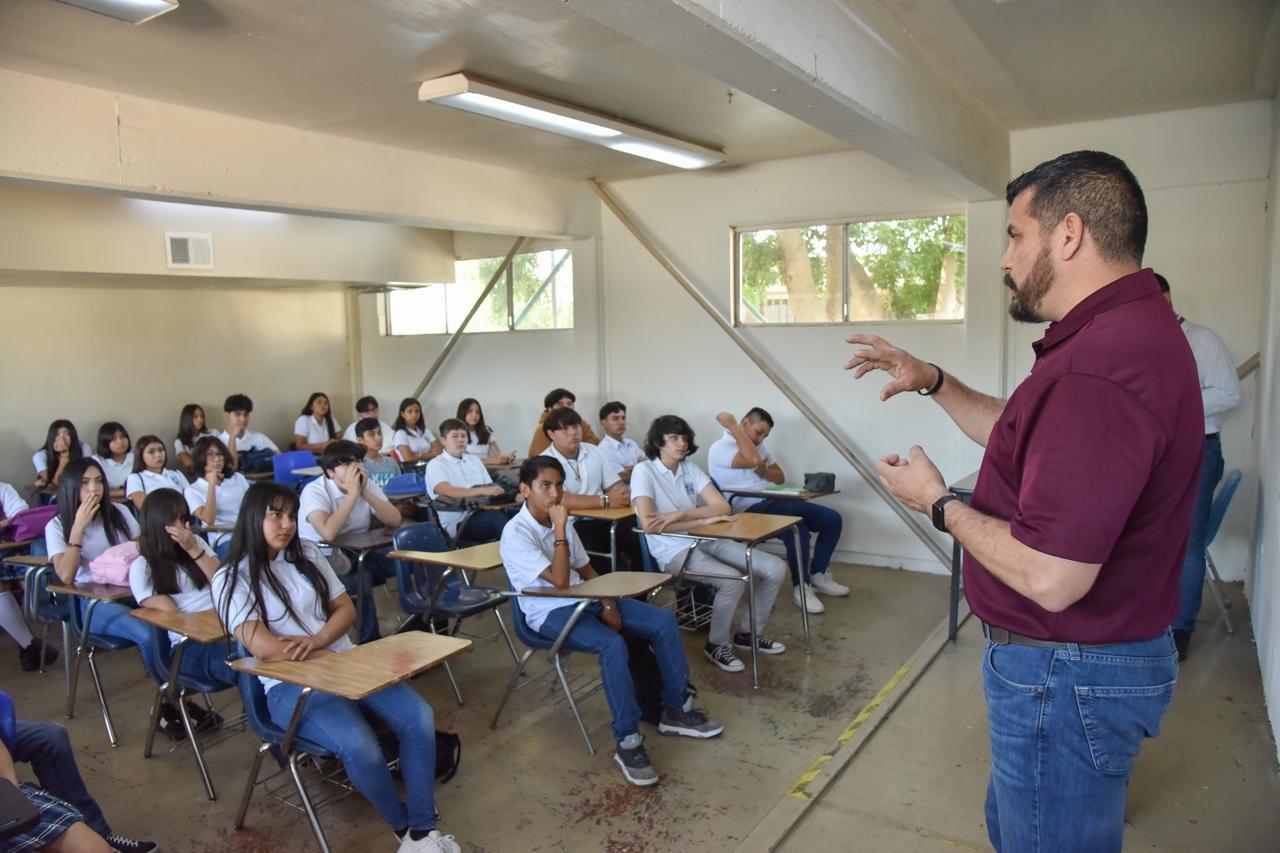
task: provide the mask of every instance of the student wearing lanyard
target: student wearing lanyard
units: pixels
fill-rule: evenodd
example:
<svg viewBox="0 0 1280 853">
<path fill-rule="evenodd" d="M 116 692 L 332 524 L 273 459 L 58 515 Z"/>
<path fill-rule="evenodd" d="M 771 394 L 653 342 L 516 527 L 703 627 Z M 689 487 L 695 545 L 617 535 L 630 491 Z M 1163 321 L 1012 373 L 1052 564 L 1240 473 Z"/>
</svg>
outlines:
<svg viewBox="0 0 1280 853">
<path fill-rule="evenodd" d="M 1204 418 L 1192 352 L 1150 269 L 1140 269 L 1148 223 L 1142 189 L 1123 161 L 1102 152 L 1079 151 L 1050 160 L 1011 182 L 1007 188 L 1009 245 L 1002 260 L 1015 321 L 1052 323 L 1035 347 L 1035 367 L 1007 401 L 984 394 L 874 335 L 855 335 L 848 342 L 864 345 L 847 364 L 857 377 L 880 368 L 895 378 L 880 391 L 881 400 L 909 390 L 934 398 L 969 437 L 986 448 L 971 506 L 955 500 L 924 451 L 914 446 L 906 459 L 890 453 L 876 465 L 881 480 L 904 505 L 928 515 L 965 548 L 965 595 L 989 638 L 982 669 L 992 743 L 992 769 L 986 804 L 986 827 L 995 850 L 1121 851 L 1128 778 L 1144 737 L 1157 735 L 1179 671 L 1169 625 L 1179 604 L 1179 583 L 1199 474 Z"/>
</svg>

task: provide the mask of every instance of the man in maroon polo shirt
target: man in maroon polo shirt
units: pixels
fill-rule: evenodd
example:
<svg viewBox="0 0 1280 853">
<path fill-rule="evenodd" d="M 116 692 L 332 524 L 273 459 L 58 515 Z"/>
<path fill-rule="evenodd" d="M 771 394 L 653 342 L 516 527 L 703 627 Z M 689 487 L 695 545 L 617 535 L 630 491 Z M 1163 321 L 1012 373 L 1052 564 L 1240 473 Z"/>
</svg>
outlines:
<svg viewBox="0 0 1280 853">
<path fill-rule="evenodd" d="M 908 390 L 934 398 L 969 437 L 986 448 L 971 506 L 955 501 L 923 449 L 913 446 L 906 459 L 890 454 L 876 465 L 882 481 L 908 507 L 927 514 L 965 547 L 965 595 L 989 638 L 983 668 L 992 746 L 992 772 L 985 808 L 990 839 L 997 851 L 1120 851 L 1127 780 L 1142 739 L 1157 734 L 1177 677 L 1177 656 L 1168 627 L 1178 606 L 1180 574 L 1203 447 L 1203 413 L 1192 353 L 1150 270 L 1140 269 L 1148 222 L 1142 190 L 1124 162 L 1103 152 L 1077 151 L 1042 164 L 1007 185 L 1009 245 L 1002 260 L 1014 320 L 1052 323 L 1039 343 L 1031 374 L 1006 401 L 974 391 L 937 367 L 868 334 L 849 339 L 862 346 L 847 365 L 859 377 L 878 368 L 894 375 L 880 399 Z"/>
</svg>

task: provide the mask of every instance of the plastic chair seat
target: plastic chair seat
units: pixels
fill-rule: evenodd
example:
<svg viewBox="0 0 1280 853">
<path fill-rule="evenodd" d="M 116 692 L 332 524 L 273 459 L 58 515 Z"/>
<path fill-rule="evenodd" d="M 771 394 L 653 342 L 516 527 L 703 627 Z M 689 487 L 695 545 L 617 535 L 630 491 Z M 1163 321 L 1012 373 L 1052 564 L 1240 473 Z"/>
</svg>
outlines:
<svg viewBox="0 0 1280 853">
<path fill-rule="evenodd" d="M 285 731 L 273 722 L 270 717 L 266 697 L 266 692 L 257 676 L 242 672 L 238 674 L 237 687 L 239 691 L 249 727 L 260 740 L 278 747 L 283 744 Z M 329 749 L 295 733 L 292 744 L 293 751 L 305 753 L 322 759 L 337 757 Z"/>
</svg>

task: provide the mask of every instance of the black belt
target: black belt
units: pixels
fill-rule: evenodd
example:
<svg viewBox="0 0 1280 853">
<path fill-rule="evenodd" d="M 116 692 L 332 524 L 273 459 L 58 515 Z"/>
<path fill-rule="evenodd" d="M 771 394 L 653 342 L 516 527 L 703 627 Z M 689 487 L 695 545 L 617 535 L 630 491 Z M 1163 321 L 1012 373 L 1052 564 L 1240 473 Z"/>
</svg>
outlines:
<svg viewBox="0 0 1280 853">
<path fill-rule="evenodd" d="M 1217 431 L 1213 433 L 1209 433 L 1205 435 L 1205 440 L 1219 440 L 1220 435 Z"/>
<path fill-rule="evenodd" d="M 985 636 L 992 642 L 999 645 L 1012 644 L 1043 648 L 1064 649 L 1073 644 L 1079 648 L 1096 648 L 1111 644 L 1103 644 L 1071 643 L 1048 640 L 1044 640 L 1028 637 L 994 626 L 983 623 Z"/>
</svg>

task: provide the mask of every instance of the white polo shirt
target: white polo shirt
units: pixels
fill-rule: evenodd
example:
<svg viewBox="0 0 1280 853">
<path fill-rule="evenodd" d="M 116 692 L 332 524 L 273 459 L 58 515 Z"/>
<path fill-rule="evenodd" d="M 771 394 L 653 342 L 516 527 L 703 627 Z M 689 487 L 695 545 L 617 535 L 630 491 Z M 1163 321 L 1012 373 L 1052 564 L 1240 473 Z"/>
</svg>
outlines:
<svg viewBox="0 0 1280 853">
<path fill-rule="evenodd" d="M 322 421 L 318 422 L 310 413 L 298 416 L 293 427 L 294 434 L 303 436 L 307 444 L 316 444 L 326 442 L 330 440 L 327 424 Z M 341 429 L 335 419 L 334 424 L 334 436 L 339 435 Z"/>
<path fill-rule="evenodd" d="M 283 598 L 276 595 L 269 584 L 262 583 L 262 608 L 253 606 L 249 583 L 248 557 L 235 567 L 223 566 L 212 578 L 212 593 L 216 608 L 220 615 L 226 614 L 226 626 L 232 635 L 245 621 L 258 621 L 275 636 L 311 636 L 321 630 L 327 620 L 315 590 L 307 580 L 285 557 L 284 549 L 267 567 L 285 593 Z M 346 592 L 344 588 L 325 557 L 313 543 L 303 541 L 301 545 L 307 559 L 317 566 L 325 582 L 330 602 Z M 338 653 L 355 647 L 344 632 L 326 648 Z M 264 689 L 268 691 L 281 682 L 259 676 Z M 234 590 L 228 594 L 228 583 L 233 572 L 238 575 Z M 297 619 L 289 617 L 284 601 L 289 603 Z"/>
<path fill-rule="evenodd" d="M 236 453 L 265 449 L 269 449 L 274 453 L 279 453 L 279 448 L 270 438 L 263 434 L 246 428 L 244 435 L 237 440 L 235 449 Z M 224 431 L 218 435 L 223 444 L 230 448 L 230 436 L 228 432 Z"/>
<path fill-rule="evenodd" d="M 488 441 L 480 444 L 477 434 L 474 430 L 469 431 L 469 439 L 466 448 L 466 453 L 484 458 L 489 455 L 490 447 L 490 443 L 494 442 L 496 438 L 496 431 L 490 428 Z"/>
<path fill-rule="evenodd" d="M 757 491 L 765 490 L 776 485 L 759 475 L 753 468 L 733 468 L 732 461 L 740 449 L 732 433 L 726 430 L 721 438 L 711 445 L 708 451 L 708 467 L 710 475 L 723 491 L 732 491 L 738 489 Z M 733 509 L 744 510 L 764 499 L 757 497 L 741 497 L 730 500 Z M 756 447 L 765 464 L 771 466 L 775 460 L 763 442 Z"/>
<path fill-rule="evenodd" d="M 301 492 L 298 516 L 298 535 L 302 539 L 318 543 L 325 541 L 309 519 L 311 513 L 318 510 L 330 514 L 337 511 L 345 499 L 345 495 L 334 480 L 327 476 L 321 476 L 307 484 Z M 369 531 L 376 516 L 370 503 L 361 494 L 357 498 L 338 535 Z M 381 489 L 370 481 L 366 488 L 377 497 L 386 499 Z M 322 549 L 327 555 L 332 549 Z"/>
<path fill-rule="evenodd" d="M 605 434 L 601 439 L 598 447 L 619 470 L 634 466 L 646 458 L 641 447 L 634 441 L 625 435 L 619 440 Z"/>
<path fill-rule="evenodd" d="M 434 499 L 438 497 L 436 487 L 443 482 L 457 488 L 468 488 L 490 485 L 493 481 L 487 469 L 478 457 L 464 453 L 461 458 L 454 457 L 446 451 L 429 461 L 425 470 L 426 489 L 428 497 Z M 450 536 L 456 536 L 459 525 L 468 514 L 464 511 L 452 511 L 440 510 L 438 514 L 442 525 Z"/>
<path fill-rule="evenodd" d="M 87 583 L 92 581 L 89 564 L 111 546 L 99 514 L 85 529 L 80 551 L 80 564 L 74 579 L 76 583 Z M 67 544 L 60 516 L 54 516 L 45 528 L 45 536 L 47 555 L 52 560 L 67 550 Z M 132 514 L 122 504 L 114 503 L 116 510 L 122 515 L 129 539 L 136 539 L 139 533 L 139 527 Z M 122 539 L 115 544 L 123 544 Z"/>
<path fill-rule="evenodd" d="M 582 442 L 576 459 L 569 459 L 559 452 L 553 444 L 540 454 L 551 457 L 560 462 L 565 472 L 564 486 L 565 491 L 579 495 L 602 495 L 610 487 L 620 479 L 620 470 L 598 446 Z"/>
<path fill-rule="evenodd" d="M 511 587 L 517 591 L 529 588 L 553 588 L 552 584 L 539 575 L 551 566 L 554 555 L 555 530 L 553 525 L 543 526 L 534 519 L 527 505 L 504 527 L 500 541 L 500 553 Z M 550 611 L 579 603 L 578 599 L 564 598 L 519 597 L 516 601 L 530 628 L 537 632 Z M 568 525 L 567 530 L 570 552 L 569 584 L 574 585 L 582 580 L 576 570 L 589 563 L 588 557 L 572 526 Z"/>
<path fill-rule="evenodd" d="M 91 457 L 103 467 L 108 487 L 112 489 L 124 488 L 129 475 L 132 471 L 134 464 L 134 457 L 131 450 L 120 463 L 109 456 L 105 457 L 95 455 Z"/>
<path fill-rule="evenodd" d="M 42 448 L 33 454 L 32 460 L 37 476 L 41 471 L 49 470 L 49 465 L 46 450 Z M 93 456 L 93 450 L 89 444 L 85 442 L 81 442 L 82 456 L 89 457 Z"/>
<path fill-rule="evenodd" d="M 185 453 L 189 455 L 193 452 L 194 445 L 201 437 L 212 436 L 217 437 L 218 433 L 212 429 L 206 428 L 197 436 L 191 445 L 187 445 L 179 438 L 175 438 L 173 448 L 175 456 Z M 226 438 L 224 437 L 222 442 L 226 443 Z"/>
<path fill-rule="evenodd" d="M 408 446 L 411 452 L 415 454 L 421 454 L 427 451 L 435 439 L 434 435 L 428 430 L 424 429 L 420 431 L 401 429 L 394 432 L 392 441 L 393 447 Z"/>
<path fill-rule="evenodd" d="M 382 443 L 380 450 L 381 454 L 386 454 L 390 453 L 394 446 L 393 439 L 395 432 L 388 423 L 379 420 L 379 426 L 381 431 Z M 355 442 L 359 440 L 356 435 L 356 424 L 364 418 L 359 417 L 349 425 L 342 434 L 342 439 Z"/>
<path fill-rule="evenodd" d="M 198 588 L 185 570 L 179 569 L 176 573 L 179 588 L 179 592 L 168 596 L 181 613 L 196 613 L 206 611 L 214 608 L 210 585 L 206 584 L 203 588 Z M 148 560 L 140 556 L 131 565 L 129 571 L 129 585 L 134 597 L 140 604 L 146 599 L 155 595 L 154 582 Z M 195 541 L 206 556 L 213 556 L 215 551 L 203 540 L 196 536 Z M 170 644 L 175 644 L 182 639 L 182 635 L 169 631 Z"/>
<path fill-rule="evenodd" d="M 27 503 L 13 486 L 7 483 L 0 483 L 0 517 L 11 520 L 17 513 L 29 508 Z"/>
<path fill-rule="evenodd" d="M 632 502 L 641 497 L 647 497 L 653 500 L 657 513 L 665 513 L 697 508 L 700 492 L 711 482 L 709 477 L 695 464 L 686 459 L 679 463 L 674 474 L 660 460 L 647 460 L 636 465 L 633 470 L 630 485 Z M 670 561 L 687 551 L 690 543 L 687 539 L 657 534 L 643 534 L 651 554 L 661 567 L 665 568 Z"/>
<path fill-rule="evenodd" d="M 242 474 L 237 472 L 226 478 L 216 487 L 215 494 L 216 505 L 215 526 L 234 526 L 245 494 L 250 484 Z M 185 488 L 183 492 L 190 510 L 194 514 L 207 503 L 208 483 L 204 477 L 200 477 Z M 230 537 L 230 533 L 211 534 L 211 541 L 215 547 Z"/>
<path fill-rule="evenodd" d="M 158 473 L 147 470 L 129 474 L 125 486 L 125 496 L 130 497 L 136 493 L 141 492 L 145 495 L 159 489 L 167 488 L 183 493 L 188 485 L 186 478 L 178 472 L 171 469 L 164 469 Z"/>
</svg>

